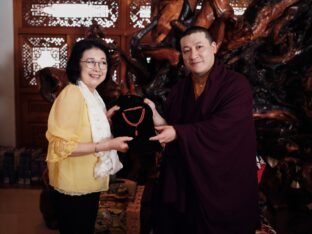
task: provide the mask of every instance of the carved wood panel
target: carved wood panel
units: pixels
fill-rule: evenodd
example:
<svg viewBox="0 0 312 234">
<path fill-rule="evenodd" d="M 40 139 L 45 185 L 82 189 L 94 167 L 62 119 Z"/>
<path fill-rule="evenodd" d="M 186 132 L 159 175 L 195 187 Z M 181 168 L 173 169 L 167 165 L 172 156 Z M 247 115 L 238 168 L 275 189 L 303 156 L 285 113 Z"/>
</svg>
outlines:
<svg viewBox="0 0 312 234">
<path fill-rule="evenodd" d="M 36 86 L 37 84 L 34 78 L 35 72 L 45 67 L 66 68 L 66 62 L 67 58 L 68 50 L 66 35 L 50 35 L 46 34 L 40 35 L 33 34 L 35 35 L 20 35 L 21 55 L 21 77 L 23 77 L 22 82 L 22 86 Z"/>
<path fill-rule="evenodd" d="M 92 20 L 94 20 L 100 25 L 105 28 L 114 28 L 118 27 L 120 11 L 119 8 L 121 5 L 120 0 L 95 0 L 91 1 L 71 0 L 61 0 L 57 1 L 45 0 L 34 0 L 30 1 L 23 1 L 23 26 L 30 27 L 88 27 L 92 25 Z"/>
<path fill-rule="evenodd" d="M 21 101 L 21 111 L 18 117 L 19 119 L 23 120 L 20 131 L 21 136 L 23 140 L 23 146 L 34 147 L 43 147 L 47 146 L 47 141 L 45 138 L 45 133 L 47 129 L 47 120 L 49 111 L 52 105 L 45 101 L 41 96 L 35 93 L 31 94 L 23 95 L 23 99 Z"/>
</svg>

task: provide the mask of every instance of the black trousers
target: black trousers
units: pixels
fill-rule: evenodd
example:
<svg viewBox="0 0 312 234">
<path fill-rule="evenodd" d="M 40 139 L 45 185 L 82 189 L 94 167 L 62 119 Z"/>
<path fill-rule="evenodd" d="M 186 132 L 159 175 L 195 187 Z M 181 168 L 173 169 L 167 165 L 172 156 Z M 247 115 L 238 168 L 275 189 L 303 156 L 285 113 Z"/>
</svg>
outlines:
<svg viewBox="0 0 312 234">
<path fill-rule="evenodd" d="M 100 193 L 93 193 L 85 195 L 75 196 L 68 195 L 58 192 L 52 188 L 50 190 L 53 203 L 56 209 L 58 220 L 60 234 L 94 234 L 95 224 L 98 209 L 99 205 L 99 199 Z"/>
</svg>

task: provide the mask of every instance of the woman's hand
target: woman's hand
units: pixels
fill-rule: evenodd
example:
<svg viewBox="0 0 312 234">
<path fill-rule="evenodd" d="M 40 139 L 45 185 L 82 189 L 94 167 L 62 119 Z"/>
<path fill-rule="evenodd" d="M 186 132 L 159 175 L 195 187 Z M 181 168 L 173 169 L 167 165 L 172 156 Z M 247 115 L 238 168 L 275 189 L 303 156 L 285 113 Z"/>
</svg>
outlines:
<svg viewBox="0 0 312 234">
<path fill-rule="evenodd" d="M 70 156 L 80 156 L 87 155 L 91 153 L 95 153 L 103 151 L 116 150 L 121 152 L 125 152 L 129 149 L 127 142 L 132 140 L 134 138 L 130 137 L 125 136 L 121 137 L 118 137 L 110 139 L 103 140 L 99 142 L 95 143 L 94 142 L 88 143 L 78 143 L 76 147 L 72 153 L 71 152 Z"/>
<path fill-rule="evenodd" d="M 120 107 L 116 105 L 112 107 L 106 112 L 106 114 L 107 118 L 111 126 L 112 120 L 111 121 L 112 116 L 120 109 Z"/>
<path fill-rule="evenodd" d="M 99 151 L 112 150 L 116 150 L 121 152 L 125 152 L 129 149 L 128 142 L 129 141 L 130 141 L 134 138 L 126 136 L 121 136 L 123 137 L 119 137 L 113 138 L 109 140 L 104 141 L 102 145 L 105 148 L 105 144 L 107 149 L 103 149 L 101 147 L 101 143 L 98 144 L 100 144 Z"/>
</svg>

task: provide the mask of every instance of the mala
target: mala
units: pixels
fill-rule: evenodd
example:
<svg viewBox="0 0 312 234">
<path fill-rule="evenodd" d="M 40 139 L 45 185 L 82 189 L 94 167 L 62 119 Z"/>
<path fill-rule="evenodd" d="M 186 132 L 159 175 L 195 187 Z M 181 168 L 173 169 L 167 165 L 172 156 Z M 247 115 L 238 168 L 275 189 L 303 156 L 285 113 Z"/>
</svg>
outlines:
<svg viewBox="0 0 312 234">
<path fill-rule="evenodd" d="M 135 136 L 138 136 L 138 127 L 142 122 L 144 118 L 145 114 L 145 108 L 141 107 L 143 106 L 139 106 L 137 107 L 129 108 L 124 110 L 122 113 L 123 118 L 128 125 L 135 127 Z M 141 114 L 139 120 L 135 123 L 131 122 L 128 118 L 127 119 L 126 112 L 138 110 L 141 109 L 142 109 Z"/>
</svg>

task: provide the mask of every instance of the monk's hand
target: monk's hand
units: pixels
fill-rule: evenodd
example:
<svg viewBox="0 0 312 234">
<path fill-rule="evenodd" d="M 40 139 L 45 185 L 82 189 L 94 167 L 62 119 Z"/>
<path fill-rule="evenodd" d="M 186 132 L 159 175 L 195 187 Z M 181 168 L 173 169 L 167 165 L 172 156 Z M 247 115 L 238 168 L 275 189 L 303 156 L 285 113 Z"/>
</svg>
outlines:
<svg viewBox="0 0 312 234">
<path fill-rule="evenodd" d="M 108 120 L 111 125 L 112 121 L 111 119 L 112 117 L 120 108 L 120 107 L 116 105 L 114 106 L 107 111 L 106 114 Z"/>
<path fill-rule="evenodd" d="M 153 122 L 155 126 L 165 125 L 167 124 L 165 119 L 159 114 L 156 108 L 156 106 L 154 102 L 147 98 L 145 98 L 144 100 L 144 104 L 145 103 L 151 108 L 153 115 Z"/>
<path fill-rule="evenodd" d="M 164 126 L 159 126 L 155 127 L 155 128 L 158 133 L 157 135 L 150 138 L 151 141 L 158 141 L 162 144 L 165 144 L 170 142 L 176 139 L 176 132 L 173 126 L 169 125 L 162 125 Z"/>
<path fill-rule="evenodd" d="M 148 98 L 144 98 L 144 103 L 147 103 L 145 104 L 150 105 L 148 106 L 152 109 L 153 113 L 156 111 L 157 111 L 156 108 L 155 103 L 149 99 Z"/>
</svg>

